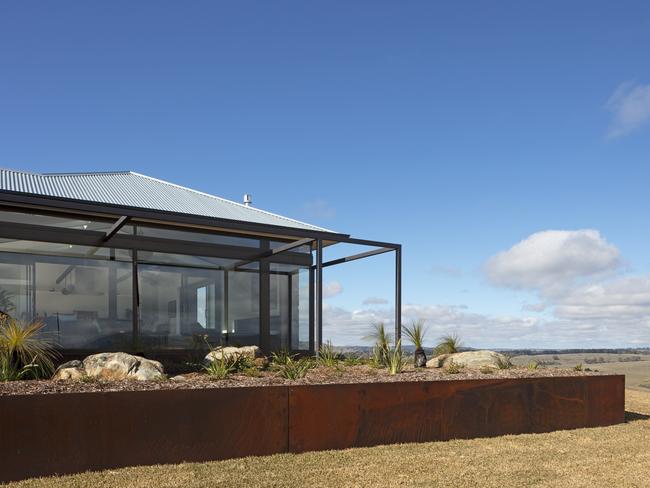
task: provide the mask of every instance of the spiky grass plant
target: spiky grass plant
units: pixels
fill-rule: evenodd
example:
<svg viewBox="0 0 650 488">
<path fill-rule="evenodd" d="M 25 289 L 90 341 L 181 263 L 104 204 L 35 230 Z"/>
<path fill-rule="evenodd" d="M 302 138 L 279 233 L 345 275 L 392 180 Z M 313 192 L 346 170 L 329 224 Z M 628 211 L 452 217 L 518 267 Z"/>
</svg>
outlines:
<svg viewBox="0 0 650 488">
<path fill-rule="evenodd" d="M 397 341 L 396 347 L 388 351 L 387 362 L 388 370 L 391 375 L 395 375 L 401 373 L 403 369 L 404 365 L 404 358 L 403 353 L 401 347 L 401 339 Z"/>
<path fill-rule="evenodd" d="M 417 368 L 426 366 L 427 359 L 423 347 L 423 342 L 427 332 L 427 329 L 424 324 L 423 320 L 412 321 L 410 326 L 404 326 L 404 332 L 408 339 L 412 342 L 415 347 L 414 358 L 414 366 Z"/>
<path fill-rule="evenodd" d="M 0 289 L 0 316 L 7 315 L 11 312 L 15 310 L 15 306 L 13 300 L 13 296 L 6 290 Z"/>
<path fill-rule="evenodd" d="M 271 367 L 279 367 L 285 365 L 297 356 L 296 354 L 292 354 L 286 349 L 281 349 L 272 353 L 270 359 Z"/>
<path fill-rule="evenodd" d="M 486 365 L 482 366 L 481 367 L 479 370 L 482 374 L 490 374 L 494 372 L 494 368 Z"/>
<path fill-rule="evenodd" d="M 495 358 L 495 363 L 498 369 L 503 370 L 511 369 L 513 366 L 513 364 L 510 357 L 503 355 L 496 355 Z"/>
<path fill-rule="evenodd" d="M 324 366 L 331 367 L 338 367 L 340 355 L 336 351 L 330 339 L 327 342 L 320 347 L 318 356 L 317 360 L 319 364 Z"/>
<path fill-rule="evenodd" d="M 229 375 L 237 372 L 246 370 L 252 366 L 250 359 L 247 356 L 239 354 L 221 354 L 220 357 L 212 359 L 204 368 L 204 369 L 210 378 L 216 380 L 220 380 L 224 379 Z"/>
<path fill-rule="evenodd" d="M 462 346 L 462 342 L 460 338 L 457 334 L 449 334 L 451 335 L 446 335 L 440 338 L 438 345 L 434 348 L 434 355 L 451 354 L 458 353 Z"/>
<path fill-rule="evenodd" d="M 278 375 L 283 378 L 293 380 L 303 378 L 314 365 L 312 360 L 308 358 L 295 359 L 293 358 L 288 358 L 287 362 L 278 368 Z"/>
<path fill-rule="evenodd" d="M 388 363 L 388 356 L 390 349 L 390 343 L 392 340 L 391 334 L 387 332 L 384 323 L 381 322 L 373 325 L 373 331 L 368 335 L 364 337 L 364 340 L 371 340 L 374 344 L 371 359 L 371 363 L 376 367 L 387 367 Z"/>
<path fill-rule="evenodd" d="M 349 354 L 344 357 L 343 361 L 345 366 L 358 366 L 367 363 L 367 359 L 365 359 L 359 355 L 357 354 Z"/>
<path fill-rule="evenodd" d="M 465 366 L 464 364 L 454 362 L 452 359 L 448 364 L 445 365 L 445 371 L 449 374 L 457 374 L 461 373 Z"/>
<path fill-rule="evenodd" d="M 0 381 L 9 381 L 23 379 L 28 377 L 37 378 L 48 377 L 54 370 L 54 362 L 58 355 L 52 343 L 40 333 L 45 324 L 40 321 L 34 321 L 27 323 L 22 323 L 8 316 L 0 317 Z"/>
</svg>

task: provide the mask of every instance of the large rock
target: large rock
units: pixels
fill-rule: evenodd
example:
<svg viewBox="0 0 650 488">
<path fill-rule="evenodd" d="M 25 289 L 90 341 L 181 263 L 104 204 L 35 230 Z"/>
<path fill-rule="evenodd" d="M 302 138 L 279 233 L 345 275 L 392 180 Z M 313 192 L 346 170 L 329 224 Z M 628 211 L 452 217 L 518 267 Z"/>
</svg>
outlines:
<svg viewBox="0 0 650 488">
<path fill-rule="evenodd" d="M 133 379 L 143 381 L 159 380 L 165 377 L 162 364 L 156 361 L 151 360 L 121 352 L 114 353 L 102 353 L 89 356 L 84 359 L 83 364 L 86 375 L 90 377 L 107 380 L 116 380 Z"/>
<path fill-rule="evenodd" d="M 54 381 L 77 380 L 82 379 L 85 375 L 84 367 L 82 362 L 78 360 L 74 360 L 61 364 L 56 370 L 52 378 Z"/>
<path fill-rule="evenodd" d="M 220 347 L 208 353 L 205 357 L 205 362 L 212 362 L 216 360 L 220 360 L 224 357 L 229 358 L 235 356 L 247 357 L 252 360 L 262 357 L 261 349 L 257 346 L 253 345 L 254 346 L 232 347 Z"/>
<path fill-rule="evenodd" d="M 469 369 L 479 369 L 486 367 L 498 368 L 497 361 L 500 360 L 505 362 L 507 359 L 504 355 L 493 351 L 484 350 L 478 351 L 471 351 L 449 354 L 444 354 L 433 358 L 427 362 L 427 367 L 434 368 L 443 368 L 447 366 L 452 362 L 457 365 L 461 365 Z"/>
</svg>

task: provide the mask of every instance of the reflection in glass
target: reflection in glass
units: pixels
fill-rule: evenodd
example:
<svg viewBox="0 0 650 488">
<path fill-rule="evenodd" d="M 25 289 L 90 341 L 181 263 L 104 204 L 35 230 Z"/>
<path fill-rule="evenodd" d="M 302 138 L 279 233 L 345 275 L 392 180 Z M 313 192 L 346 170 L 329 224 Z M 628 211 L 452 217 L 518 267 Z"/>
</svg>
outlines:
<svg viewBox="0 0 650 488">
<path fill-rule="evenodd" d="M 139 264 L 138 269 L 139 303 L 139 335 L 140 345 L 145 349 L 183 349 L 204 347 L 206 339 L 210 344 L 218 344 L 221 340 L 221 332 L 224 321 L 223 293 L 224 279 L 224 271 L 168 266 Z"/>
<path fill-rule="evenodd" d="M 43 333 L 48 335 L 56 344 L 65 349 L 130 350 L 132 346 L 132 315 L 131 264 L 122 262 L 47 256 L 25 255 L 2 253 L 0 268 L 0 288 L 8 298 L 9 304 L 4 303 L 5 312 L 21 321 L 39 320 L 45 322 Z"/>
<path fill-rule="evenodd" d="M 259 280 L 259 274 L 255 271 L 228 271 L 227 276 L 228 288 L 227 326 L 224 330 L 226 340 L 228 344 L 237 346 L 248 345 L 260 345 Z"/>
</svg>

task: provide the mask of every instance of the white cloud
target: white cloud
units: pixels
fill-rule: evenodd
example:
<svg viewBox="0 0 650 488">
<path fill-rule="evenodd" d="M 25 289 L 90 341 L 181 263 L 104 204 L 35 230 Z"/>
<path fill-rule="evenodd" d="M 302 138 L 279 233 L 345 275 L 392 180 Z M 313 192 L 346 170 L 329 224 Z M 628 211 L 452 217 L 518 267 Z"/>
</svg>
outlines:
<svg viewBox="0 0 650 488">
<path fill-rule="evenodd" d="M 565 231 L 552 230 L 535 233 L 510 248 L 490 258 L 485 264 L 483 269 L 489 281 L 494 285 L 517 289 L 533 289 L 549 295 L 574 284 L 579 279 L 598 276 L 615 270 L 621 266 L 620 252 L 616 247 L 610 244 L 596 230 L 586 229 L 585 230 Z"/>
<path fill-rule="evenodd" d="M 650 84 L 645 85 L 631 82 L 627 82 L 619 85 L 607 102 L 606 107 L 613 115 L 613 119 L 611 123 L 607 134 L 609 138 L 616 138 L 627 134 L 637 129 L 650 119 Z"/>
<path fill-rule="evenodd" d="M 522 310 L 524 311 L 533 312 L 540 312 L 544 311 L 547 307 L 547 304 L 543 303 L 535 303 L 533 304 L 527 303 L 522 306 Z"/>
<path fill-rule="evenodd" d="M 403 323 L 418 319 L 424 319 L 429 331 L 424 345 L 430 347 L 443 335 L 456 332 L 467 346 L 478 348 L 589 348 L 646 346 L 650 344 L 650 321 L 621 321 L 614 324 L 608 321 L 578 318 L 564 319 L 546 319 L 538 317 L 482 314 L 469 312 L 459 306 L 408 304 L 403 307 Z M 324 309 L 324 340 L 331 340 L 336 346 L 370 345 L 365 339 L 374 323 L 383 322 L 391 332 L 394 324 L 394 309 L 369 309 L 350 310 L 325 304 Z"/>
<path fill-rule="evenodd" d="M 343 292 L 343 288 L 341 284 L 337 281 L 331 281 L 329 282 L 323 283 L 323 298 L 327 299 L 335 297 Z"/>
<path fill-rule="evenodd" d="M 577 287 L 566 296 L 559 300 L 555 308 L 555 314 L 558 318 L 573 320 L 589 320 L 609 323 L 634 322 L 641 324 L 650 324 L 650 276 L 630 276 L 608 281 Z"/>
<path fill-rule="evenodd" d="M 363 305 L 382 305 L 387 304 L 390 302 L 389 301 L 383 298 L 377 297 L 368 297 L 363 301 Z"/>
</svg>

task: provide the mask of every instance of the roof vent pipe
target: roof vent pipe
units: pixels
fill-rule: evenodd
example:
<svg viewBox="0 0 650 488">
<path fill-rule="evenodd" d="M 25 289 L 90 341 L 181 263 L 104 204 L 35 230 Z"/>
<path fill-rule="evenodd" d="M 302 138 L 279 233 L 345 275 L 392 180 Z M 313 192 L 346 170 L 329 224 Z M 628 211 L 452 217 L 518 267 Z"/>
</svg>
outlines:
<svg viewBox="0 0 650 488">
<path fill-rule="evenodd" d="M 252 202 L 252 195 L 248 194 L 244 194 L 243 201 L 244 205 L 248 207 L 249 206 L 251 206 Z"/>
</svg>

